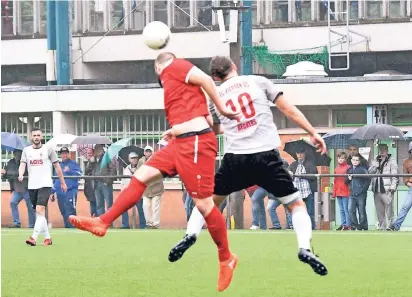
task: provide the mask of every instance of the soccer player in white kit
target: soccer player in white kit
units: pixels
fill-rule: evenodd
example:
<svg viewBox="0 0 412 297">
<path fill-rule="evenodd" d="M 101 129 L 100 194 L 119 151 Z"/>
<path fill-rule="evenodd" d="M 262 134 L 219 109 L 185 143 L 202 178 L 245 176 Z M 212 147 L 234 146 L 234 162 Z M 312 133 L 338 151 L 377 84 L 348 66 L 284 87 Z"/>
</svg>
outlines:
<svg viewBox="0 0 412 297">
<path fill-rule="evenodd" d="M 46 209 L 51 192 L 52 184 L 52 164 L 60 180 L 63 192 L 67 192 L 67 187 L 64 178 L 56 153 L 52 148 L 42 144 L 43 135 L 41 129 L 37 128 L 33 128 L 31 132 L 31 137 L 32 145 L 24 148 L 22 154 L 21 163 L 20 163 L 18 180 L 22 182 L 26 166 L 28 170 L 28 187 L 30 199 L 33 207 L 36 213 L 36 219 L 32 236 L 26 240 L 26 245 L 35 246 L 39 233 L 44 234 L 44 245 L 52 245 L 52 243 L 45 214 Z"/>
<path fill-rule="evenodd" d="M 291 214 L 299 248 L 298 255 L 299 260 L 311 266 L 315 273 L 326 276 L 327 272 L 326 266 L 311 251 L 312 228 L 310 219 L 299 191 L 294 187 L 292 177 L 283 166 L 282 160 L 277 149 L 281 143 L 269 104 L 272 101 L 282 113 L 309 133 L 313 142 L 321 153 L 326 153 L 326 145 L 322 138 L 299 110 L 284 97 L 282 92 L 277 89 L 267 78 L 260 76 L 239 76 L 236 67 L 228 57 L 217 56 L 211 60 L 211 72 L 214 79 L 223 83 L 218 88 L 219 94 L 225 105 L 233 110 L 240 109 L 243 113 L 234 121 L 221 116 L 212 105 L 210 109 L 213 120 L 213 127 L 217 134 L 225 132 L 225 154 L 220 167 L 215 176 L 214 201 L 219 206 L 229 194 L 256 185 L 260 186 L 272 194 L 287 207 Z M 195 207 L 188 223 L 187 231 L 185 237 L 170 251 L 169 260 L 173 262 L 181 258 L 184 252 L 194 244 L 205 222 L 203 218 Z"/>
</svg>

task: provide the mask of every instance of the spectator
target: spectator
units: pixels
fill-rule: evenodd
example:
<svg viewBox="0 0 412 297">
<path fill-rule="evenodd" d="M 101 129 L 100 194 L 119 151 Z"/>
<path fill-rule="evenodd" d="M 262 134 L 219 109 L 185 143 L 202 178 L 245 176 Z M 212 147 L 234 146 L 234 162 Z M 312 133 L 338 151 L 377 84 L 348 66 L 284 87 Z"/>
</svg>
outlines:
<svg viewBox="0 0 412 297">
<path fill-rule="evenodd" d="M 267 195 L 269 200 L 268 199 L 267 209 L 272 222 L 272 227 L 268 228 L 271 230 L 280 230 L 282 229 L 276 210 L 281 204 L 272 194 Z M 293 229 L 292 219 L 290 214 L 285 205 L 283 205 L 286 217 L 286 224 L 285 229 Z"/>
<path fill-rule="evenodd" d="M 405 185 L 409 188 L 405 201 L 400 211 L 396 220 L 388 229 L 388 231 L 398 231 L 400 228 L 412 206 L 412 178 L 408 177 L 404 177 L 404 181 Z M 404 161 L 403 166 L 403 173 L 406 174 L 412 174 L 412 142 L 410 142 L 408 148 L 409 158 Z"/>
<path fill-rule="evenodd" d="M 161 197 L 164 192 L 164 187 L 163 180 L 159 180 L 152 183 L 148 185 L 143 195 L 143 206 L 144 216 L 146 220 L 147 226 L 150 229 L 158 229 L 160 225 L 160 207 Z M 144 155 L 139 161 L 137 166 L 138 168 L 143 165 L 146 161 L 150 159 L 153 153 L 153 148 L 150 146 L 146 146 L 144 149 Z"/>
<path fill-rule="evenodd" d="M 97 216 L 98 216 L 97 211 L 96 201 L 95 194 L 95 181 L 91 179 L 85 179 L 84 184 L 84 193 L 90 205 L 90 213 L 92 217 Z M 90 163 L 94 158 L 94 151 L 92 148 L 88 148 L 87 151 L 87 160 L 85 168 L 85 175 L 88 176 L 92 176 L 93 174 L 93 167 Z"/>
<path fill-rule="evenodd" d="M 267 228 L 265 208 L 264 203 L 264 199 L 267 195 L 267 191 L 259 186 L 255 185 L 255 186 L 250 187 L 246 190 L 251 198 L 252 202 L 252 225 L 250 228 L 251 230 L 255 230 L 259 229 L 266 230 Z"/>
<path fill-rule="evenodd" d="M 138 168 L 138 156 L 136 153 L 132 152 L 129 155 L 129 160 L 130 164 L 123 170 L 123 175 L 127 175 L 130 176 L 134 175 L 134 174 Z M 141 229 L 145 229 L 146 227 L 146 221 L 144 213 L 142 207 L 142 202 L 141 204 L 142 199 L 140 199 L 140 200 L 136 205 L 136 206 L 138 210 L 139 220 L 139 228 Z M 128 229 L 130 228 L 128 211 L 127 211 L 122 214 L 122 229 Z M 130 183 L 130 178 L 123 178 L 122 181 L 122 189 Z"/>
<path fill-rule="evenodd" d="M 353 230 L 368 230 L 368 223 L 366 211 L 366 207 L 367 191 L 371 180 L 367 177 L 352 177 L 352 174 L 367 174 L 368 172 L 364 167 L 360 165 L 360 155 L 353 155 L 351 159 L 353 165 L 348 169 L 347 173 L 348 175 L 345 179 L 345 183 L 349 185 L 350 192 L 349 209 L 351 220 L 351 225 Z M 356 215 L 356 208 L 359 212 L 359 223 Z"/>
<path fill-rule="evenodd" d="M 105 213 L 106 208 L 105 205 L 106 203 L 107 209 L 111 208 L 113 201 L 113 184 L 114 178 L 103 177 L 95 180 L 94 183 L 96 203 L 97 213 L 99 216 Z M 94 149 L 95 155 L 90 160 L 87 170 L 92 169 L 92 175 L 97 176 L 116 176 L 117 171 L 114 165 L 110 163 L 106 168 L 101 169 L 100 166 L 101 161 L 104 154 L 104 146 L 100 144 L 96 144 Z"/>
<path fill-rule="evenodd" d="M 336 198 L 338 203 L 340 212 L 341 220 L 341 225 L 337 229 L 337 231 L 346 230 L 351 230 L 351 227 L 349 211 L 349 201 L 350 191 L 348 186 L 345 182 L 345 177 L 336 177 L 334 180 L 333 192 L 332 197 Z M 344 152 L 340 152 L 337 156 L 338 165 L 335 169 L 334 174 L 346 174 L 350 167 L 346 161 L 347 159 L 347 154 Z"/>
<path fill-rule="evenodd" d="M 55 179 L 53 182 L 53 186 L 51 192 L 51 201 L 53 201 L 57 198 L 59 209 L 63 218 L 65 228 L 73 228 L 68 219 L 70 215 L 76 215 L 76 208 L 78 189 L 78 179 L 64 179 L 67 186 L 67 191 L 63 192 L 61 188 L 61 183 L 59 179 Z M 82 172 L 78 163 L 70 159 L 69 156 L 70 153 L 68 147 L 62 147 L 60 151 L 61 157 L 61 162 L 59 162 L 64 176 L 81 176 Z"/>
<path fill-rule="evenodd" d="M 35 213 L 33 209 L 31 201 L 29 197 L 28 186 L 28 179 L 26 178 L 21 182 L 18 181 L 18 169 L 19 169 L 22 152 L 21 150 L 15 150 L 13 158 L 8 162 L 5 168 L 1 170 L 2 177 L 7 178 L 9 182 L 10 186 L 10 190 L 12 193 L 12 197 L 10 203 L 13 221 L 9 228 L 21 228 L 21 224 L 19 216 L 18 204 L 24 199 L 27 207 L 29 220 L 28 225 L 29 228 L 33 228 L 35 223 Z M 27 167 L 24 175 L 27 176 Z"/>
<path fill-rule="evenodd" d="M 300 192 L 304 202 L 306 203 L 307 210 L 312 222 L 312 228 L 314 231 L 316 226 L 315 219 L 314 194 L 317 190 L 317 183 L 315 177 L 303 177 L 305 178 L 294 177 L 294 185 Z M 298 151 L 297 156 L 298 160 L 293 162 L 289 167 L 289 170 L 292 175 L 299 174 L 318 174 L 318 170 L 314 163 L 306 157 L 305 149 L 303 148 Z"/>
<path fill-rule="evenodd" d="M 366 169 L 368 170 L 369 169 L 369 165 L 367 160 L 362 156 L 359 153 L 359 148 L 355 145 L 349 145 L 348 149 L 349 153 L 347 160 L 348 165 L 351 166 L 353 165 L 351 161 L 352 156 L 356 155 L 360 156 L 360 166 L 362 166 Z"/>
<path fill-rule="evenodd" d="M 397 188 L 399 181 L 398 177 L 373 177 L 371 183 L 371 187 L 374 194 L 374 198 L 379 224 L 379 230 L 385 230 L 394 223 L 394 204 L 393 202 L 394 194 Z M 388 154 L 388 146 L 385 144 L 378 144 L 379 154 L 372 162 L 371 166 L 369 169 L 369 173 L 374 174 L 398 174 L 398 165 L 395 159 L 391 157 L 391 154 Z"/>
</svg>

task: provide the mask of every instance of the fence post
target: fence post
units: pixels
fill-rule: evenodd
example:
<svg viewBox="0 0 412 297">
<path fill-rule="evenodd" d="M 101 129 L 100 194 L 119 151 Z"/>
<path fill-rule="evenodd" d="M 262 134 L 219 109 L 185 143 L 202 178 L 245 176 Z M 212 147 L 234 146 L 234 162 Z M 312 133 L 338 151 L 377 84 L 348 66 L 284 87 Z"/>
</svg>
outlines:
<svg viewBox="0 0 412 297">
<path fill-rule="evenodd" d="M 322 230 L 322 200 L 321 193 L 322 195 L 321 188 L 321 176 L 318 174 L 316 174 L 317 183 L 318 201 L 317 206 L 316 206 L 318 210 L 318 214 L 317 218 L 319 222 L 319 230 Z"/>
</svg>

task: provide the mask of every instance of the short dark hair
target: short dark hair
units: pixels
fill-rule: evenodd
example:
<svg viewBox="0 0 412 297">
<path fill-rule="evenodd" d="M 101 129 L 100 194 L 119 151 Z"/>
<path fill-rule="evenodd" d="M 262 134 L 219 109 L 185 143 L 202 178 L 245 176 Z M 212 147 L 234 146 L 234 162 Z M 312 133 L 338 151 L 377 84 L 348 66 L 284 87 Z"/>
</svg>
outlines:
<svg viewBox="0 0 412 297">
<path fill-rule="evenodd" d="M 229 57 L 223 56 L 216 56 L 214 57 L 213 57 L 210 63 L 210 71 L 212 76 L 223 80 L 229 74 L 232 69 L 232 61 Z"/>
<path fill-rule="evenodd" d="M 340 151 L 337 155 L 338 158 L 345 157 L 346 159 L 347 155 L 346 152 L 341 151 L 341 153 Z"/>
<path fill-rule="evenodd" d="M 34 127 L 31 129 L 31 133 L 38 131 L 42 132 L 43 133 L 42 129 L 38 127 Z"/>
<path fill-rule="evenodd" d="M 357 158 L 358 158 L 360 162 L 361 158 L 361 155 L 360 154 L 356 154 L 352 156 L 352 159 L 356 157 Z"/>
<path fill-rule="evenodd" d="M 175 54 L 174 54 L 170 52 L 163 52 L 165 53 L 160 53 L 157 57 L 155 61 L 155 63 L 159 63 L 160 64 L 164 63 L 169 60 L 172 59 L 176 58 Z"/>
</svg>

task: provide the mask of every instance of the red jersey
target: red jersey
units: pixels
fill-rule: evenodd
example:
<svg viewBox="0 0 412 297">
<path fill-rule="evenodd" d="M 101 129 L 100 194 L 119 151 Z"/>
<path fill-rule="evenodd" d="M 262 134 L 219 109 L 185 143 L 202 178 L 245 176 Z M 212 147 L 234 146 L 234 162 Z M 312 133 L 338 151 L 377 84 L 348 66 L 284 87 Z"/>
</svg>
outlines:
<svg viewBox="0 0 412 297">
<path fill-rule="evenodd" d="M 209 112 L 206 98 L 200 86 L 194 85 L 189 83 L 190 72 L 195 66 L 187 60 L 181 59 L 174 59 L 171 63 L 164 68 L 160 76 L 164 91 L 164 101 L 166 117 L 171 127 L 201 116 L 205 116 L 209 115 Z"/>
</svg>

